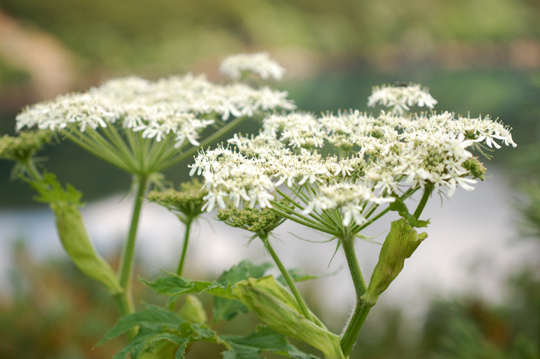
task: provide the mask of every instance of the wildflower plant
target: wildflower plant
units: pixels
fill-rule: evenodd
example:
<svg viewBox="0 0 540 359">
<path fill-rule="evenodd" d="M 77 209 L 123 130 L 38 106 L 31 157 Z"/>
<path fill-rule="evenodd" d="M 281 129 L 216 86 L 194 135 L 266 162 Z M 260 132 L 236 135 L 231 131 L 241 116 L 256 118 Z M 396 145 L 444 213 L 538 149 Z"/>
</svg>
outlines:
<svg viewBox="0 0 540 359">
<path fill-rule="evenodd" d="M 416 230 L 428 226 L 430 221 L 420 217 L 428 201 L 435 193 L 452 197 L 458 188 L 471 191 L 487 170 L 472 150 L 483 153 L 503 145 L 516 147 L 508 127 L 487 117 L 473 118 L 432 110 L 437 103 L 427 89 L 413 83 L 374 87 L 368 106 L 382 105 L 387 108 L 374 115 L 354 110 L 316 115 L 304 112 L 286 112 L 295 109 L 286 94 L 263 87 L 254 88 L 242 83 L 253 75 L 281 80 L 284 70 L 264 53 L 251 55 L 241 54 L 226 59 L 220 68 L 223 73 L 239 81 L 229 85 L 214 85 L 201 76 L 188 75 L 151 82 L 137 78 L 114 80 L 81 94 L 71 94 L 25 109 L 17 118 L 17 130 L 35 127 L 68 138 L 94 154 L 134 175 L 137 191 L 131 224 L 118 277 L 94 250 L 86 233 L 79 213 L 80 193 L 70 186 L 62 187 L 51 174 L 41 175 L 29 159 L 36 150 L 31 144 L 25 151 L 10 150 L 16 141 L 0 139 L 0 154 L 22 164 L 36 189 L 55 211 L 62 243 L 78 267 L 89 276 L 104 283 L 117 299 L 123 316 L 101 342 L 128 332 L 132 340 L 114 359 L 143 357 L 143 352 L 156 358 L 183 358 L 193 342 L 204 341 L 223 345 L 225 359 L 256 358 L 264 351 L 296 358 L 313 359 L 287 342 L 287 338 L 300 340 L 318 349 L 329 359 L 344 359 L 348 357 L 366 318 L 380 296 L 404 268 L 405 261 L 428 236 Z M 303 279 L 285 268 L 271 244 L 271 233 L 287 219 L 328 236 L 345 255 L 356 293 L 355 308 L 341 335 L 332 333 L 310 309 L 294 283 Z M 186 227 L 183 249 L 177 271 L 150 281 L 141 280 L 157 293 L 170 296 L 166 308 L 148 305 L 144 311 L 133 313 L 129 295 L 129 284 L 138 219 L 147 188 L 157 173 L 196 153 L 189 175 L 202 176 L 203 180 L 181 185 L 180 192 L 172 189 L 151 192 L 148 198 L 172 211 Z M 280 280 L 265 274 L 271 264 L 254 265 L 246 260 L 226 271 L 216 281 L 197 281 L 182 277 L 192 223 L 203 213 L 219 209 L 217 217 L 229 225 L 247 230 L 261 240 L 281 273 Z M 355 240 L 364 238 L 363 231 L 392 210 L 402 218 L 392 222 L 369 283 L 364 278 L 355 251 Z M 250 310 L 263 324 L 248 336 L 220 335 L 212 326 Z M 235 134 L 225 146 L 206 147 L 244 119 L 266 111 L 258 136 Z M 194 293 L 206 293 L 214 296 L 212 319 L 208 318 L 203 304 L 194 296 L 188 296 L 182 307 L 176 311 L 177 298 Z M 219 129 L 199 142 L 200 133 L 211 124 Z M 410 112 L 413 106 L 430 110 L 418 113 Z M 36 142 L 46 142 L 49 137 L 38 135 Z"/>
<path fill-rule="evenodd" d="M 208 203 L 206 210 L 210 211 L 216 206 L 224 209 L 230 206 L 268 209 L 278 215 L 335 238 L 344 251 L 355 287 L 357 298 L 355 310 L 341 338 L 342 355 L 348 356 L 369 310 L 403 268 L 404 262 L 428 235 L 416 232 L 415 227 L 426 227 L 430 222 L 419 218 L 431 194 L 445 192 L 450 198 L 459 187 L 470 191 L 485 172 L 483 165 L 469 149 L 488 147 L 501 148 L 498 142 L 516 147 L 508 128 L 488 118 L 474 118 L 458 116 L 448 112 L 404 113 L 413 105 L 431 108 L 437 103 L 427 90 L 412 84 L 406 86 L 390 86 L 376 87 L 368 101 L 369 105 L 381 104 L 391 108 L 376 116 L 352 110 L 335 114 L 329 113 L 318 116 L 308 113 L 295 112 L 287 114 L 273 113 L 265 117 L 260 134 L 256 136 L 235 135 L 226 146 L 200 152 L 191 168 L 191 173 L 204 176 Z M 382 247 L 380 259 L 368 286 L 364 280 L 354 249 L 355 238 L 363 238 L 362 231 L 390 211 L 397 211 L 402 219 L 392 223 L 392 227 Z M 415 210 L 410 212 L 405 202 L 418 191 L 424 192 Z"/>
<path fill-rule="evenodd" d="M 156 174 L 192 156 L 199 147 L 211 144 L 246 119 L 258 116 L 268 110 L 291 110 L 295 108 L 294 104 L 286 98 L 288 93 L 274 90 L 267 86 L 253 87 L 241 82 L 226 84 L 211 83 L 204 75 L 187 74 L 183 76 L 174 76 L 153 82 L 137 77 L 116 79 L 82 93 L 73 93 L 59 96 L 54 100 L 28 106 L 16 118 L 16 130 L 21 132 L 20 136 L 9 141 L 29 141 L 28 136 L 35 136 L 38 143 L 45 135 L 26 135 L 23 130 L 38 129 L 40 134 L 57 134 L 57 138 L 67 138 L 91 153 L 133 175 L 133 185 L 135 196 L 131 222 L 121 261 L 118 278 L 121 288 L 119 306 L 122 315 L 133 312 L 130 295 L 131 268 L 135 251 L 136 234 L 141 211 L 148 188 L 156 178 Z M 23 158 L 12 150 L 1 148 L 5 158 L 17 160 L 30 175 L 29 180 L 39 182 L 44 179 L 30 159 L 31 145 L 29 155 Z M 201 134 L 211 125 L 216 130 L 199 142 Z M 275 69 L 275 62 L 267 58 L 267 62 Z M 265 63 L 258 60 L 258 65 L 265 67 Z M 49 184 L 43 187 L 53 190 Z M 250 71 L 249 66 L 242 71 Z"/>
</svg>

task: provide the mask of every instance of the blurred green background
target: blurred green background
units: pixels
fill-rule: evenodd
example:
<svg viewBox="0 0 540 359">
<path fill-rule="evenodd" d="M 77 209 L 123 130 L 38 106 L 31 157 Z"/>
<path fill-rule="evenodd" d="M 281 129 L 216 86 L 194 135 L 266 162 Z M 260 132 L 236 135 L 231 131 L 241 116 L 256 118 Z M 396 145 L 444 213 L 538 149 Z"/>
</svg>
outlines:
<svg viewBox="0 0 540 359">
<path fill-rule="evenodd" d="M 518 150 L 500 150 L 495 161 L 517 178 L 538 181 L 540 165 L 540 2 L 536 0 L 337 0 L 333 1 L 313 0 L 93 0 L 0 0 L 0 134 L 13 134 L 16 114 L 23 106 L 71 91 L 82 91 L 107 79 L 131 74 L 153 79 L 185 71 L 203 72 L 216 81 L 223 81 L 217 70 L 220 60 L 233 53 L 267 51 L 287 69 L 286 81 L 272 85 L 288 92 L 301 109 L 315 112 L 354 108 L 366 110 L 366 100 L 372 86 L 396 81 L 419 82 L 431 88 L 431 94 L 439 101 L 438 110 L 449 109 L 474 116 L 491 114 L 511 126 Z M 539 358 L 540 332 L 540 268 L 526 268 L 509 284 L 510 300 L 496 307 L 473 298 L 452 298 L 432 305 L 422 330 L 413 338 L 402 335 L 411 326 L 397 309 L 388 309 L 380 320 L 388 325 L 370 324 L 352 356 L 362 358 L 461 358 L 466 359 Z M 14 252 L 18 259 L 14 274 L 14 297 L 0 304 L 0 358 L 110 358 L 122 343 L 89 350 L 115 319 L 114 308 L 101 291 L 83 279 L 69 263 L 35 264 L 25 256 L 25 245 L 18 245 Z M 56 173 L 62 181 L 75 184 L 89 201 L 128 189 L 130 177 L 68 143 L 45 150 L 48 169 Z M 0 162 L 0 209 L 34 205 L 31 192 L 24 183 L 9 181 L 11 163 Z M 175 182 L 187 179 L 184 165 L 166 173 Z M 192 357 L 215 357 L 220 350 L 213 348 L 193 350 Z M 44 290 L 65 293 L 61 300 L 47 298 Z M 241 132 L 257 132 L 257 123 L 247 123 Z M 84 313 L 86 319 L 82 322 L 73 319 L 73 313 Z M 531 226 L 538 225 L 538 217 L 528 216 Z M 248 324 L 232 323 L 233 329 Z M 40 266 L 30 271 L 27 266 Z"/>
</svg>

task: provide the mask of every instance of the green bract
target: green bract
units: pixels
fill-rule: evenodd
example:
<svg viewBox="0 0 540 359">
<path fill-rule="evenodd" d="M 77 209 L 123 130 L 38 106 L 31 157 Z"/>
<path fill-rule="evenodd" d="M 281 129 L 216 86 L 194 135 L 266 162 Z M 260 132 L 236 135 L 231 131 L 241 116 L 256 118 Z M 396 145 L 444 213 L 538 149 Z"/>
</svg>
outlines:
<svg viewBox="0 0 540 359">
<path fill-rule="evenodd" d="M 75 190 L 72 186 L 68 185 L 66 190 L 58 183 L 55 176 L 51 174 L 46 174 L 42 180 L 36 180 L 30 184 L 40 193 L 40 197 L 35 199 L 44 202 L 49 203 L 55 214 L 57 229 L 62 245 L 66 252 L 74 263 L 84 274 L 106 286 L 112 295 L 118 295 L 124 292 L 118 281 L 115 273 L 111 267 L 95 250 L 88 235 L 80 212 L 77 207 L 83 204 L 80 201 L 81 193 Z"/>
<path fill-rule="evenodd" d="M 383 244 L 378 261 L 371 278 L 366 293 L 362 296 L 362 300 L 369 306 L 375 305 L 379 296 L 386 290 L 391 283 L 399 274 L 403 268 L 405 260 L 410 257 L 423 240 L 427 238 L 427 234 L 423 233 L 417 234 L 416 230 L 404 218 L 391 223 L 391 229 Z"/>
</svg>

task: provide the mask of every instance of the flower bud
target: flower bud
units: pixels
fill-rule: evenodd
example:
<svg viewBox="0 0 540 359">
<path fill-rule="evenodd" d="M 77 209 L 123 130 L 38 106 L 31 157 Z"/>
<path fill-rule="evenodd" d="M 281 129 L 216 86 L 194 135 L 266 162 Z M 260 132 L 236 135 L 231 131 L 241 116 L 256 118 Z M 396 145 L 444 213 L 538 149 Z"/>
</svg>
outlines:
<svg viewBox="0 0 540 359">
<path fill-rule="evenodd" d="M 307 320 L 302 314 L 293 295 L 277 282 L 275 280 L 273 276 L 268 276 L 258 279 L 250 278 L 246 281 L 237 282 L 234 293 L 241 302 L 245 305 L 266 325 L 272 329 L 287 336 L 305 342 L 322 351 L 327 359 L 345 359 L 340 346 L 340 338 L 326 329 L 322 323 L 313 315 L 314 321 Z"/>
<path fill-rule="evenodd" d="M 484 175 L 486 171 L 486 169 L 482 162 L 479 161 L 477 157 L 470 157 L 462 164 L 463 168 L 467 169 L 473 177 L 474 179 L 479 178 L 483 181 L 484 179 Z"/>
<path fill-rule="evenodd" d="M 403 218 L 391 223 L 391 229 L 383 244 L 379 257 L 379 260 L 372 275 L 367 291 L 362 297 L 365 304 L 371 306 L 375 305 L 379 296 L 386 290 L 391 283 L 399 274 L 404 266 L 405 259 L 409 258 L 423 240 L 427 238 L 427 234 L 423 233 L 417 234 L 416 230 Z"/>
<path fill-rule="evenodd" d="M 5 159 L 17 161 L 26 161 L 36 152 L 40 150 L 42 146 L 50 142 L 52 135 L 52 131 L 42 130 L 36 131 L 22 132 L 16 137 L 5 135 L 0 138 L 0 159 Z"/>
<path fill-rule="evenodd" d="M 201 189 L 202 185 L 196 178 L 192 182 L 182 183 L 180 191 L 169 189 L 163 192 L 153 191 L 149 193 L 148 198 L 150 201 L 155 202 L 180 215 L 181 221 L 182 219 L 185 223 L 188 218 L 192 219 L 198 216 L 203 212 L 202 208 L 204 204 L 203 198 L 208 194 L 208 191 Z"/>
<path fill-rule="evenodd" d="M 54 210 L 58 232 L 62 244 L 65 250 L 77 267 L 87 276 L 101 283 L 107 287 L 112 295 L 120 294 L 123 290 L 119 283 L 113 270 L 107 262 L 96 253 L 86 231 L 81 214 L 74 205 L 64 202 L 51 203 L 51 208 Z"/>
<path fill-rule="evenodd" d="M 199 323 L 203 324 L 207 322 L 207 316 L 205 311 L 203 305 L 199 299 L 192 295 L 188 295 L 186 298 L 186 303 L 182 307 L 178 313 L 180 317 L 192 323 Z"/>
</svg>

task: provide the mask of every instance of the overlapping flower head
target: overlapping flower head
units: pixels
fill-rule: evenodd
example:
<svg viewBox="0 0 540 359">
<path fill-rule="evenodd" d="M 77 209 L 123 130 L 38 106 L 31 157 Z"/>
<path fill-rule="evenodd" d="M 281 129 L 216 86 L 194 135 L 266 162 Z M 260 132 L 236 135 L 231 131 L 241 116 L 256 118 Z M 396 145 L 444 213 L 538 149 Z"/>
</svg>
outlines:
<svg viewBox="0 0 540 359">
<path fill-rule="evenodd" d="M 203 174 L 208 192 L 206 210 L 210 211 L 217 205 L 224 209 L 230 203 L 235 206 L 246 205 L 264 208 L 279 205 L 275 200 L 278 195 L 290 197 L 301 215 L 323 215 L 325 210 L 338 209 L 343 227 L 362 225 L 380 204 L 393 202 L 397 198 L 406 199 L 417 190 L 429 186 L 435 191 L 446 190 L 451 197 L 458 186 L 470 191 L 477 178 L 482 178 L 485 168 L 469 150 L 474 146 L 501 147 L 496 141 L 515 146 L 509 131 L 505 126 L 486 117 L 473 118 L 456 116 L 448 112 L 398 115 L 394 107 L 413 103 L 413 99 L 424 98 L 423 102 L 414 99 L 416 105 L 431 107 L 436 103 L 426 90 L 417 85 L 412 85 L 397 103 L 390 101 L 384 103 L 394 111 L 382 112 L 377 116 L 352 110 L 335 114 L 330 113 L 319 116 L 307 113 L 271 114 L 266 117 L 259 135 L 249 137 L 238 135 L 228 141 L 230 146 L 201 152 L 192 166 L 191 174 Z M 369 104 L 375 103 L 381 89 L 375 88 Z M 402 91 L 402 87 L 385 86 L 387 93 Z M 279 189 L 282 184 L 290 189 L 283 191 Z"/>
<path fill-rule="evenodd" d="M 368 106 L 372 107 L 378 104 L 388 107 L 392 107 L 394 114 L 402 115 L 405 111 L 409 111 L 411 106 L 426 107 L 432 110 L 437 103 L 437 101 L 429 94 L 429 90 L 427 88 L 423 88 L 418 84 L 409 83 L 411 84 L 402 84 L 395 86 L 384 85 L 380 87 L 374 87 L 371 95 L 368 99 Z"/>
<path fill-rule="evenodd" d="M 291 110 L 296 107 L 286 98 L 288 93 L 273 90 L 268 87 L 254 88 L 242 83 L 223 85 L 214 84 L 206 79 L 204 75 L 188 74 L 184 76 L 175 76 L 153 82 L 141 78 L 131 77 L 112 80 L 99 87 L 95 87 L 84 93 L 74 93 L 60 96 L 52 101 L 40 103 L 27 107 L 17 117 L 17 130 L 34 127 L 59 131 L 78 139 L 82 145 L 99 153 L 99 142 L 115 138 L 117 134 L 113 127 L 119 128 L 130 136 L 135 133 L 146 139 L 174 144 L 174 148 L 184 148 L 188 141 L 192 146 L 199 146 L 199 133 L 217 120 L 225 121 L 233 118 L 252 117 L 256 112 L 279 109 Z M 119 150 L 125 145 L 121 143 L 114 143 L 110 149 L 116 154 L 116 160 L 110 159 L 112 163 L 125 162 L 123 168 L 129 171 L 126 167 L 140 167 L 135 163 L 127 164 Z M 95 137 L 95 130 L 106 130 L 104 138 Z M 133 147 L 128 142 L 127 147 Z"/>
<path fill-rule="evenodd" d="M 269 55 L 266 51 L 261 53 L 249 54 L 241 54 L 230 56 L 223 61 L 220 67 L 220 71 L 225 75 L 233 79 L 237 79 L 241 78 L 242 74 L 247 72 L 259 75 L 262 79 L 266 80 L 270 78 L 277 80 L 281 80 L 286 70 L 275 61 L 270 59 Z"/>
</svg>

